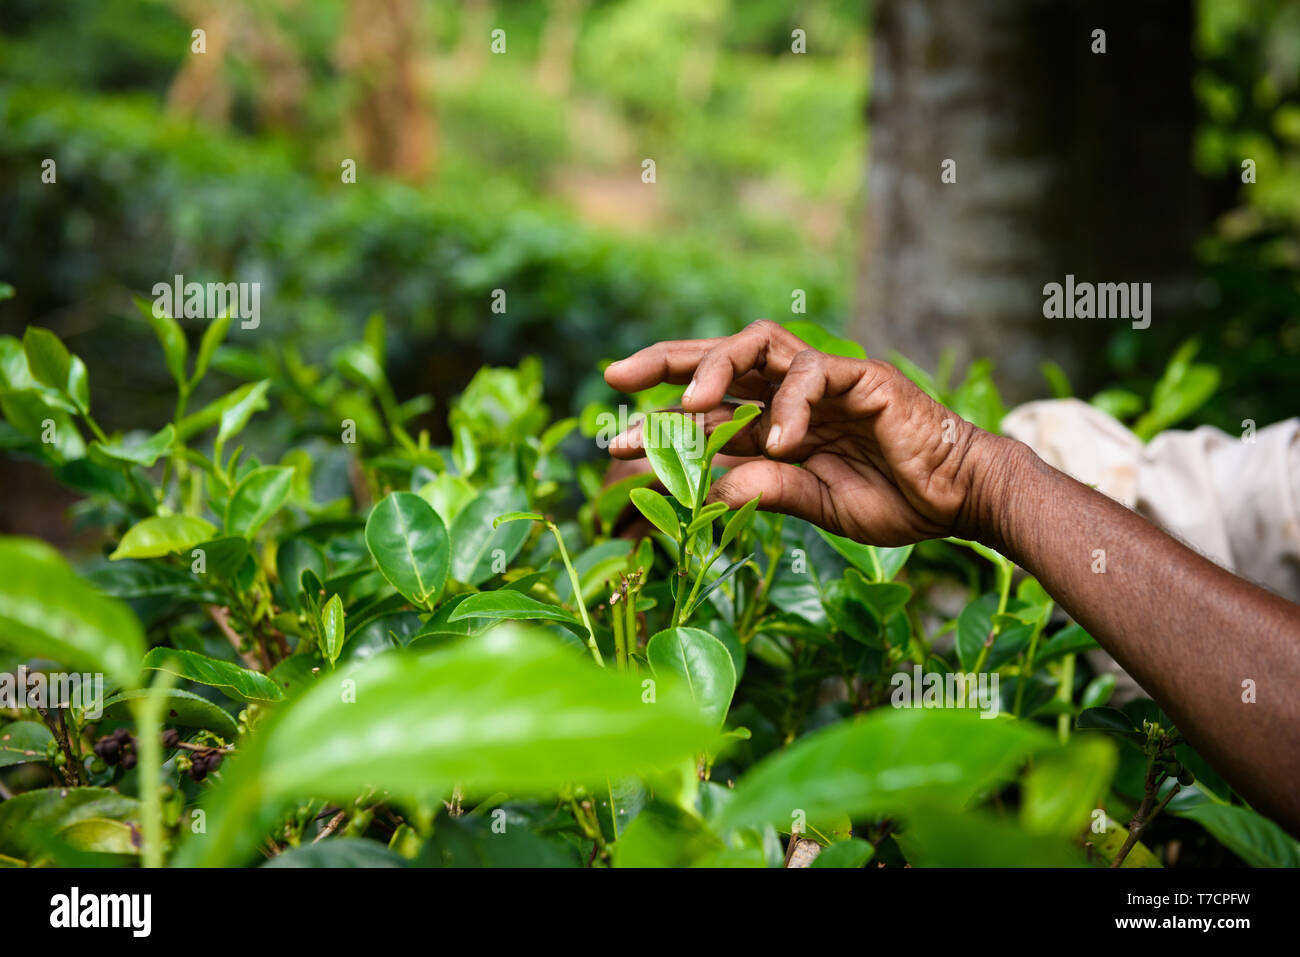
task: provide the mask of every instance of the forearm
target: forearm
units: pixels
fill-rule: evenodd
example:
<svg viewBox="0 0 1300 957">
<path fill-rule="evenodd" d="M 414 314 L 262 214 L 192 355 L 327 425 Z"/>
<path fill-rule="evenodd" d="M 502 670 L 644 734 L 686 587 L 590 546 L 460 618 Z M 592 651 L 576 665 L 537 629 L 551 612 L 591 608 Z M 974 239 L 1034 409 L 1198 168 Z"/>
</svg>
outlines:
<svg viewBox="0 0 1300 957">
<path fill-rule="evenodd" d="M 987 474 L 976 501 L 976 535 L 1034 575 L 1054 598 L 1128 671 L 1174 721 L 1188 739 L 1250 803 L 1300 832 L 1300 607 L 1223 570 L 1119 504 L 1043 463 L 1024 445 L 996 437 L 988 443 L 980 465 Z M 1254 684 L 1254 701 L 1243 701 L 1247 679 Z"/>
</svg>

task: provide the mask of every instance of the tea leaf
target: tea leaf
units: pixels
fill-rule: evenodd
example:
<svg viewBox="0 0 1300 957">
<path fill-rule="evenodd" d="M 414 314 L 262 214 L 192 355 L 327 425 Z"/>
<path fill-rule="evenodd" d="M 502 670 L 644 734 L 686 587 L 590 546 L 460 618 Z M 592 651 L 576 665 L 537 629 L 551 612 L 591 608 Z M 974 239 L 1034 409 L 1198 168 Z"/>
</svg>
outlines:
<svg viewBox="0 0 1300 957">
<path fill-rule="evenodd" d="M 181 515 L 147 517 L 127 530 L 115 551 L 109 557 L 111 561 L 126 558 L 149 558 L 165 556 L 174 552 L 186 551 L 211 538 L 216 531 L 215 527 L 204 519 Z"/>
<path fill-rule="evenodd" d="M 442 521 L 432 507 L 418 495 L 408 492 L 395 492 L 383 499 L 372 511 L 365 528 L 366 545 L 383 576 L 414 605 L 431 608 L 443 590 L 451 560 L 449 536 Z"/>
<path fill-rule="evenodd" d="M 211 658 L 195 652 L 165 647 L 155 647 L 145 655 L 142 664 L 143 669 L 163 671 L 203 685 L 219 688 L 232 697 L 251 702 L 280 701 L 283 696 L 278 686 L 265 675 L 241 667 L 232 663 Z"/>
</svg>

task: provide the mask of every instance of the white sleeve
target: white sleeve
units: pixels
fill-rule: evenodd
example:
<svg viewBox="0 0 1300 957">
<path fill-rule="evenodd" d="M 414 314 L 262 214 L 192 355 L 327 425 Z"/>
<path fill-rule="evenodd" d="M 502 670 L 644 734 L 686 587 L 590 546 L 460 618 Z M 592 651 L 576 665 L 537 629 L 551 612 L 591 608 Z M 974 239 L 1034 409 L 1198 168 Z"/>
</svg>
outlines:
<svg viewBox="0 0 1300 957">
<path fill-rule="evenodd" d="M 1212 427 L 1161 433 L 1146 445 L 1113 417 L 1077 399 L 1032 402 L 1014 409 L 1002 422 L 1003 432 L 1031 446 L 1043 460 L 1128 506 L 1218 564 L 1293 601 L 1300 601 L 1300 419 L 1292 418 L 1236 438 Z"/>
</svg>

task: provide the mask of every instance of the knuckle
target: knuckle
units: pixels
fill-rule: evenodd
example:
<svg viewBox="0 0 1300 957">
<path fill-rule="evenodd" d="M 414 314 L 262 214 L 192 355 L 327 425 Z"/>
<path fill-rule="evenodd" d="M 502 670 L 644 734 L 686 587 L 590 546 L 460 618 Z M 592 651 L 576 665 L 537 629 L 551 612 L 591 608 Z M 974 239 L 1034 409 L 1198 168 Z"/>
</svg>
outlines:
<svg viewBox="0 0 1300 957">
<path fill-rule="evenodd" d="M 744 332 L 749 333 L 759 333 L 765 335 L 770 335 L 781 328 L 777 323 L 769 319 L 764 318 L 753 321 L 746 326 Z"/>
</svg>

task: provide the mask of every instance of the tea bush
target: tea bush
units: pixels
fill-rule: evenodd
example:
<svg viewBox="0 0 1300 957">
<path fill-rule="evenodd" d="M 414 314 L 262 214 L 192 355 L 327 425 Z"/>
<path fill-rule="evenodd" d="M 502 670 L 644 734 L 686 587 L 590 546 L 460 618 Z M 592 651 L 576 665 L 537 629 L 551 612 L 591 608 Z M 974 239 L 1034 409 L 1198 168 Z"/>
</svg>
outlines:
<svg viewBox="0 0 1300 957">
<path fill-rule="evenodd" d="M 87 365 L 46 329 L 0 339 L 0 442 L 9 454 L 37 459 L 84 497 L 74 512 L 82 527 L 103 529 L 106 555 L 76 570 L 45 543 L 0 538 L 0 644 L 6 672 L 76 670 L 103 676 L 102 695 L 68 706 L 9 711 L 0 733 L 0 860 L 7 864 L 248 865 L 782 866 L 796 850 L 821 849 L 814 866 L 1300 863 L 1296 841 L 1246 807 L 1149 700 L 1109 707 L 1115 677 L 1090 673 L 1081 655 L 1096 643 L 1004 558 L 977 543 L 949 540 L 896 549 L 866 546 L 762 510 L 758 499 L 733 512 L 706 503 L 716 452 L 753 409 L 706 437 L 681 413 L 651 412 L 651 471 L 604 483 L 602 465 L 570 454 L 610 428 L 614 405 L 555 422 L 541 403 L 539 362 L 480 370 L 448 412 L 449 447 L 407 427 L 426 403 L 398 400 L 385 372 L 388 335 L 377 317 L 322 368 L 286 357 L 274 377 L 248 382 L 207 404 L 190 404 L 231 324 L 213 320 L 193 346 L 178 323 L 145 307 L 177 394 L 174 419 L 158 430 L 107 434 L 95 420 Z M 976 421 L 998 413 L 997 393 L 979 372 L 944 397 Z M 264 461 L 241 438 L 254 416 L 273 419 L 287 451 Z M 658 388 L 631 400 L 640 411 L 671 406 L 675 390 Z M 805 325 L 798 330 L 826 350 L 856 348 Z"/>
</svg>

